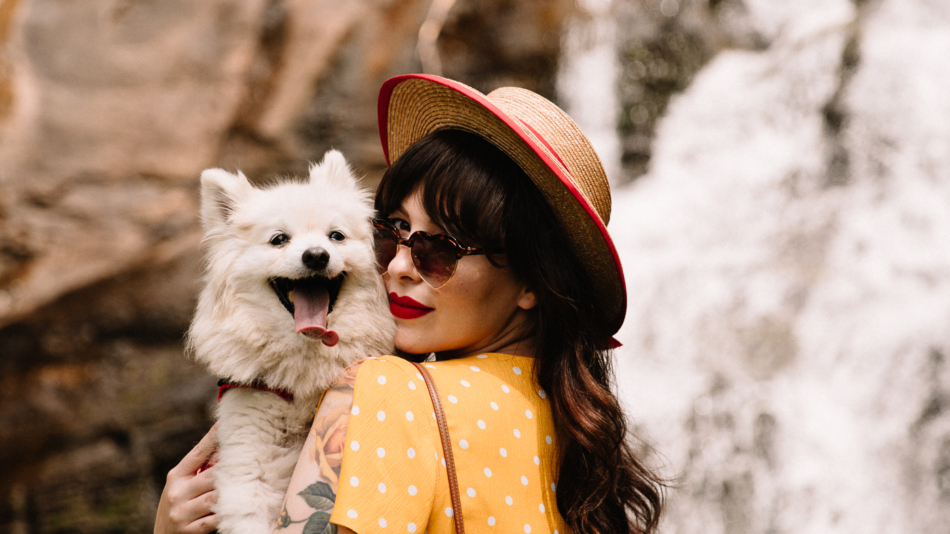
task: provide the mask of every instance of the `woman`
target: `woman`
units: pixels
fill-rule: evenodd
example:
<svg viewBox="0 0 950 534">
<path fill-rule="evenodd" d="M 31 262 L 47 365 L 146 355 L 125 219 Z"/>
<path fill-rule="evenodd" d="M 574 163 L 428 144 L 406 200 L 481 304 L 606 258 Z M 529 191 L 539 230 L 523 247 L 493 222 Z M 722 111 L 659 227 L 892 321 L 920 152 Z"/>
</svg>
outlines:
<svg viewBox="0 0 950 534">
<path fill-rule="evenodd" d="M 552 103 L 529 91 L 505 87 L 486 96 L 461 84 L 432 76 L 408 75 L 386 81 L 380 95 L 380 129 L 387 160 L 392 162 L 377 192 L 377 252 L 397 326 L 396 347 L 408 355 L 436 354 L 430 369 L 446 413 L 461 493 L 461 518 L 469 531 L 536 532 L 652 532 L 661 510 L 661 482 L 639 461 L 628 443 L 624 416 L 612 391 L 608 352 L 627 305 L 621 267 L 605 226 L 610 210 L 609 188 L 598 158 L 578 127 Z M 394 526 L 397 532 L 451 531 L 455 519 L 439 437 L 426 387 L 409 363 L 390 356 L 358 365 L 325 395 L 288 492 L 277 530 L 320 532 L 328 522 L 343 532 L 368 532 Z M 208 480 L 192 474 L 208 453 L 209 437 L 170 474 L 155 531 L 207 532 L 214 519 L 200 519 L 214 498 Z M 164 523 L 174 515 L 177 525 Z"/>
</svg>

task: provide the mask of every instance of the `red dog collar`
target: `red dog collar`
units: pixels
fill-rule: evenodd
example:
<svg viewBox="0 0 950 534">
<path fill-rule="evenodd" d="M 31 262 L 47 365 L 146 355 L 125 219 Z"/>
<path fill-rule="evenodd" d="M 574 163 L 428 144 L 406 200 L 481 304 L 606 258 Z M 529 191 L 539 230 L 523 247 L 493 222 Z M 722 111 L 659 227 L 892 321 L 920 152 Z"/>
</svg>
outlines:
<svg viewBox="0 0 950 534">
<path fill-rule="evenodd" d="M 294 398 L 292 393 L 284 389 L 273 388 L 268 386 L 258 379 L 248 384 L 238 383 L 232 382 L 227 379 L 221 379 L 218 383 L 219 388 L 218 393 L 218 402 L 220 403 L 222 397 L 225 391 L 232 388 L 248 388 L 275 394 L 288 402 L 293 402 Z"/>
</svg>

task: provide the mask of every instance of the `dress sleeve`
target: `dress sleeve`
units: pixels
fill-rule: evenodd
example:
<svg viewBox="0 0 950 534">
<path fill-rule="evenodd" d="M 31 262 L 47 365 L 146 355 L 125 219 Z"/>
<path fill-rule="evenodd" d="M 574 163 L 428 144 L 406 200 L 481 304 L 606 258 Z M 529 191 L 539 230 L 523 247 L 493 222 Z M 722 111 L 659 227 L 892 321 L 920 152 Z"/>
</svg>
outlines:
<svg viewBox="0 0 950 534">
<path fill-rule="evenodd" d="M 330 522 L 350 528 L 358 534 L 374 533 L 388 526 L 396 532 L 425 532 L 435 495 L 438 472 L 438 429 L 432 415 L 432 407 L 424 381 L 396 362 L 380 359 L 367 361 L 360 367 L 354 386 L 354 402 L 347 432 L 336 500 Z"/>
</svg>

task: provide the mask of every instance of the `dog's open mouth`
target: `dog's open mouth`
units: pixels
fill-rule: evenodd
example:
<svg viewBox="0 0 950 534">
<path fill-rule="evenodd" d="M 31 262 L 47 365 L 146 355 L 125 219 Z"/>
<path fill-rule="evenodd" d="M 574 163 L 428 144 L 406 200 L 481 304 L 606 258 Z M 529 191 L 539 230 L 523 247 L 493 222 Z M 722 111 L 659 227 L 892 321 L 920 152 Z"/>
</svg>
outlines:
<svg viewBox="0 0 950 534">
<path fill-rule="evenodd" d="M 343 272 L 339 275 L 330 279 L 318 276 L 299 279 L 279 278 L 270 279 L 270 284 L 282 304 L 293 315 L 297 333 L 303 334 L 311 338 L 321 340 L 326 346 L 334 346 L 340 338 L 334 331 L 327 329 L 327 315 L 332 311 L 347 273 Z"/>
</svg>

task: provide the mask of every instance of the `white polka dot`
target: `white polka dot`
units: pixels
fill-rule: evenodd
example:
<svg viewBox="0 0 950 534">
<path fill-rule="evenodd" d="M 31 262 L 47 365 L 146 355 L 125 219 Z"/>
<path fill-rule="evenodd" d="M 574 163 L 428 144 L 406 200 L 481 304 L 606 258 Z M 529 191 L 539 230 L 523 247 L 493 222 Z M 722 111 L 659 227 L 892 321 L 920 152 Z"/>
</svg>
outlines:
<svg viewBox="0 0 950 534">
<path fill-rule="evenodd" d="M 351 414 L 354 415 L 359 415 L 360 411 L 360 410 L 358 406 L 354 405 L 351 410 Z"/>
<path fill-rule="evenodd" d="M 478 420 L 477 422 L 477 426 L 481 429 L 485 429 L 486 427 L 486 425 L 484 421 L 482 420 Z"/>
<path fill-rule="evenodd" d="M 551 443 L 552 445 L 552 439 L 550 435 L 547 435 L 545 439 L 546 443 L 550 445 Z"/>
<path fill-rule="evenodd" d="M 431 369 L 436 369 L 436 367 L 432 365 L 427 363 L 426 365 L 425 363 L 425 366 Z"/>
<path fill-rule="evenodd" d="M 525 523 L 524 529 L 525 533 L 529 533 L 531 532 L 531 528 L 530 525 L 526 524 Z"/>
<path fill-rule="evenodd" d="M 526 476 L 522 476 L 521 479 L 522 484 L 524 485 L 528 485 L 528 479 Z"/>
<path fill-rule="evenodd" d="M 450 395 L 447 397 L 450 402 L 454 404 L 458 402 L 458 400 L 455 396 L 451 395 Z"/>
<path fill-rule="evenodd" d="M 451 507 L 447 507 L 445 510 L 445 514 L 449 517 L 453 517 L 454 515 L 454 511 Z"/>
<path fill-rule="evenodd" d="M 417 490 L 416 486 L 412 485 L 408 487 L 408 492 L 411 496 L 415 496 L 417 494 Z"/>
<path fill-rule="evenodd" d="M 469 445 L 467 441 L 463 439 L 464 440 L 460 440 L 459 444 L 462 449 L 468 449 Z"/>
<path fill-rule="evenodd" d="M 377 380 L 380 385 L 384 385 L 386 382 L 386 377 L 381 375 L 382 376 L 379 376 Z"/>
<path fill-rule="evenodd" d="M 521 436 L 521 434 L 519 430 L 515 428 L 513 432 L 516 438 L 520 438 Z"/>
<path fill-rule="evenodd" d="M 356 487 L 358 486 L 359 482 L 358 478 L 355 476 L 353 476 L 350 478 L 350 482 L 351 486 Z"/>
<path fill-rule="evenodd" d="M 381 448 L 377 448 L 377 455 L 381 458 L 383 458 L 385 456 L 385 452 L 384 448 L 380 447 Z"/>
<path fill-rule="evenodd" d="M 478 359 L 485 359 L 489 357 L 485 354 L 482 354 L 477 356 Z"/>
<path fill-rule="evenodd" d="M 537 456 L 534 457 L 534 462 L 536 465 L 540 465 L 540 458 Z"/>
<path fill-rule="evenodd" d="M 411 459 L 415 457 L 416 452 L 415 452 L 414 448 L 409 448 L 407 452 L 409 458 Z"/>
<path fill-rule="evenodd" d="M 505 448 L 500 448 L 500 451 L 499 451 L 502 457 L 507 457 L 507 452 Z"/>
<path fill-rule="evenodd" d="M 414 374 L 421 380 L 424 380 L 423 376 L 419 373 Z"/>
<path fill-rule="evenodd" d="M 408 532 L 413 533 L 415 532 L 417 527 L 416 527 L 415 523 L 409 523 L 407 527 Z"/>
<path fill-rule="evenodd" d="M 413 413 L 410 411 L 408 412 L 406 412 L 406 419 L 409 421 L 413 421 L 414 417 Z"/>
<path fill-rule="evenodd" d="M 488 518 L 488 522 L 489 526 L 494 526 L 495 524 L 495 519 L 492 515 Z"/>
<path fill-rule="evenodd" d="M 468 496 L 474 498 L 476 495 L 476 493 L 474 489 L 472 488 L 468 488 L 467 491 Z"/>
<path fill-rule="evenodd" d="M 479 372 L 480 370 L 480 368 L 476 366 L 471 366 L 470 369 L 475 372 Z"/>
<path fill-rule="evenodd" d="M 377 416 L 378 420 L 380 421 L 384 421 L 386 416 L 384 412 L 385 411 L 378 411 Z"/>
<path fill-rule="evenodd" d="M 522 370 L 518 367 L 517 366 L 513 367 L 513 370 L 516 375 L 520 375 L 522 374 Z"/>
<path fill-rule="evenodd" d="M 545 399 L 546 397 L 546 393 L 543 391 L 545 390 L 539 390 L 538 393 L 540 397 L 540 398 Z"/>
<path fill-rule="evenodd" d="M 527 410 L 526 409 L 525 414 L 528 419 L 532 419 L 533 417 L 533 413 L 530 411 L 532 410 Z"/>
<path fill-rule="evenodd" d="M 556 530 L 555 529 L 554 534 L 559 534 L 559 532 L 560 531 Z"/>
<path fill-rule="evenodd" d="M 358 451 L 359 449 L 359 443 L 356 441 L 352 441 L 351 444 L 351 449 L 354 451 Z"/>
<path fill-rule="evenodd" d="M 501 388 L 505 393 L 509 393 L 510 392 L 510 388 L 506 385 L 502 385 Z"/>
<path fill-rule="evenodd" d="M 551 489 L 552 491 L 556 491 L 556 484 L 552 482 L 551 485 Z"/>
<path fill-rule="evenodd" d="M 381 482 L 381 483 L 378 484 L 378 489 L 381 493 L 385 493 L 387 488 L 386 488 L 385 484 Z"/>
<path fill-rule="evenodd" d="M 506 496 L 505 500 L 508 505 L 512 505 L 513 504 L 513 500 L 512 497 L 508 496 Z"/>
<path fill-rule="evenodd" d="M 465 387 L 470 387 L 470 383 L 469 382 L 465 380 L 461 380 L 460 383 Z"/>
<path fill-rule="evenodd" d="M 444 458 L 441 461 L 441 463 L 444 469 L 446 466 L 446 462 Z"/>
<path fill-rule="evenodd" d="M 542 513 L 546 512 L 545 511 L 545 507 L 543 503 L 539 505 L 539 511 Z"/>
<path fill-rule="evenodd" d="M 380 518 L 378 522 L 378 523 L 381 528 L 385 528 L 387 526 L 387 522 L 384 518 Z"/>
<path fill-rule="evenodd" d="M 495 402 L 491 402 L 490 405 L 492 408 L 492 409 L 497 411 L 499 409 L 497 404 Z"/>
<path fill-rule="evenodd" d="M 416 390 L 416 386 L 414 382 L 410 381 L 408 384 L 409 389 L 412 390 Z"/>
<path fill-rule="evenodd" d="M 357 512 L 356 511 L 351 509 L 347 512 L 347 516 L 351 518 L 357 518 L 358 516 Z"/>
<path fill-rule="evenodd" d="M 490 469 L 486 467 L 484 470 L 484 472 L 487 477 L 491 477 L 492 475 L 492 473 Z"/>
</svg>

